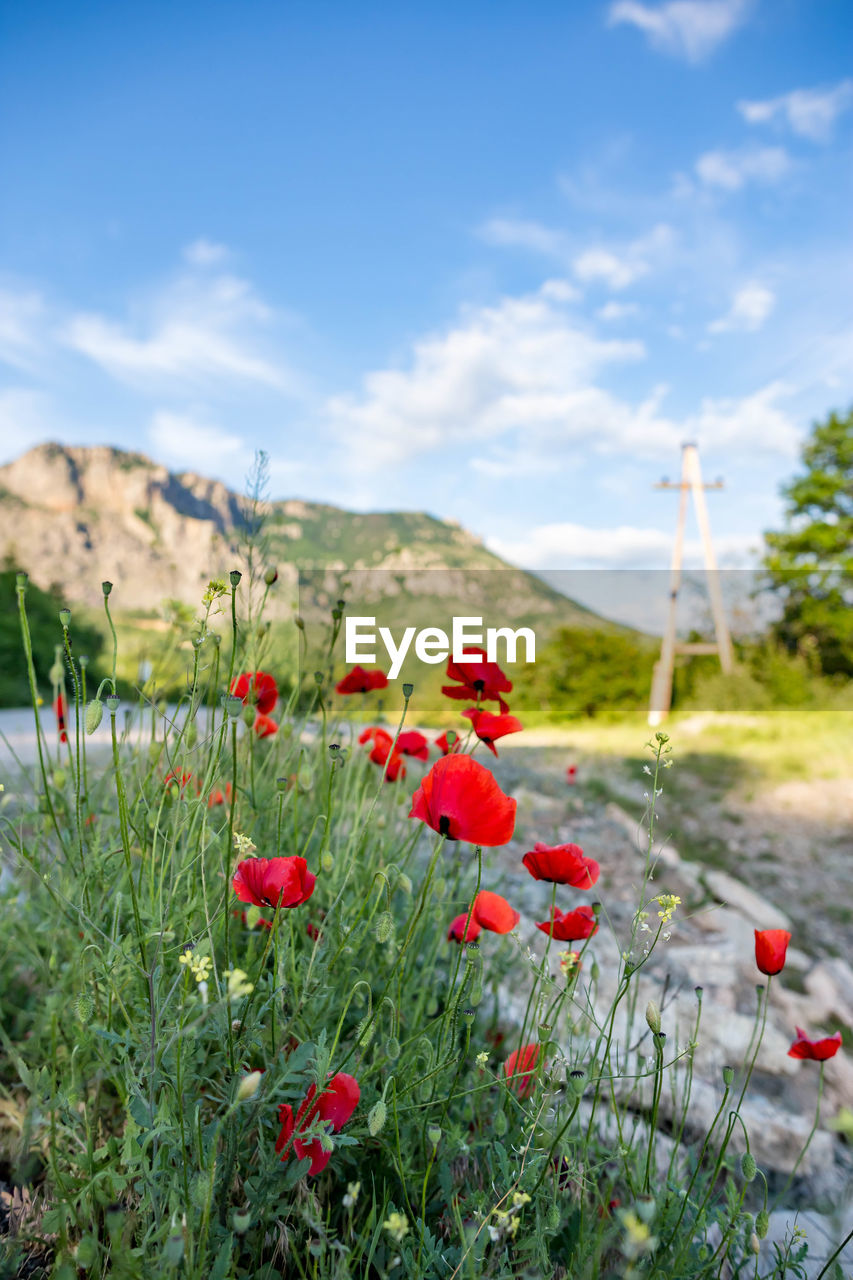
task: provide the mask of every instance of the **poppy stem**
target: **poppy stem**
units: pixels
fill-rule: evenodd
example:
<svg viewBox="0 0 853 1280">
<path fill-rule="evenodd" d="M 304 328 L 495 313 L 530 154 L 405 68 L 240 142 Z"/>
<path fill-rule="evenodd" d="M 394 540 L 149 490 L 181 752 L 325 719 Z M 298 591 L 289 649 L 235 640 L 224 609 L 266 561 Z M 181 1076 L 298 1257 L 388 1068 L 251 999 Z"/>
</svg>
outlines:
<svg viewBox="0 0 853 1280">
<path fill-rule="evenodd" d="M 819 1124 L 824 1084 L 824 1078 L 825 1062 L 821 1061 L 820 1065 L 816 1109 L 813 1125 L 792 1169 L 786 1182 L 775 1198 L 770 1212 L 776 1209 L 791 1186 L 798 1169 L 810 1145 Z"/>
</svg>

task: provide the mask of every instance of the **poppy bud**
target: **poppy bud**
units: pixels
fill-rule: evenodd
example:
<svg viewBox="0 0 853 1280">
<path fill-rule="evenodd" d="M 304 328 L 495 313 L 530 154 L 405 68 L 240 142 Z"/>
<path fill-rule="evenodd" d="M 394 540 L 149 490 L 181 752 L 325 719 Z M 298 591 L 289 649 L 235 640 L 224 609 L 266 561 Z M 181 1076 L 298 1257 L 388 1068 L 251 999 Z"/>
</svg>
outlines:
<svg viewBox="0 0 853 1280">
<path fill-rule="evenodd" d="M 508 1126 L 508 1121 L 506 1115 L 502 1110 L 498 1110 L 495 1114 L 493 1119 L 492 1126 L 497 1136 L 502 1136 L 507 1132 Z"/>
<path fill-rule="evenodd" d="M 331 614 L 333 620 L 338 621 L 342 618 L 342 610 L 336 607 L 332 609 Z"/>
<path fill-rule="evenodd" d="M 241 1078 L 236 1095 L 238 1101 L 243 1101 L 252 1098 L 256 1093 L 260 1084 L 262 1073 L 256 1070 L 249 1073 Z"/>
<path fill-rule="evenodd" d="M 656 1034 L 661 1032 L 661 1016 L 659 1008 L 654 1001 L 650 1000 L 647 1005 L 645 1013 L 646 1022 L 650 1030 Z"/>
<path fill-rule="evenodd" d="M 413 693 L 414 687 L 412 683 L 407 682 L 402 685 L 402 692 L 405 700 L 408 701 L 411 697 Z"/>
<path fill-rule="evenodd" d="M 87 706 L 85 717 L 85 732 L 89 735 L 93 734 L 97 729 L 101 722 L 103 714 L 103 704 L 101 700 L 96 697 Z"/>
<path fill-rule="evenodd" d="M 101 585 L 102 585 L 102 591 L 105 598 L 109 596 L 113 588 L 113 584 L 109 581 L 103 581 Z"/>
<path fill-rule="evenodd" d="M 751 1251 L 756 1255 L 758 1255 L 760 1251 L 760 1241 L 758 1236 L 754 1231 L 751 1235 L 749 1243 Z"/>
<path fill-rule="evenodd" d="M 769 1230 L 769 1215 L 768 1211 L 763 1209 L 756 1215 L 755 1224 L 755 1233 L 760 1239 L 764 1239 L 767 1235 Z"/>
<path fill-rule="evenodd" d="M 256 716 L 255 706 L 247 705 L 242 708 L 242 717 L 243 721 L 247 726 L 251 727 L 254 723 Z"/>
<path fill-rule="evenodd" d="M 380 943 L 385 943 L 391 938 L 394 928 L 394 921 L 390 912 L 386 911 L 380 914 L 375 923 L 374 929 L 376 940 Z"/>
<path fill-rule="evenodd" d="M 232 1216 L 232 1223 L 235 1233 L 240 1234 L 245 1234 L 251 1224 L 251 1214 L 248 1212 L 241 1212 L 235 1209 Z"/>
<path fill-rule="evenodd" d="M 87 655 L 82 655 L 78 658 L 78 662 L 81 668 L 85 671 L 89 663 L 89 659 Z"/>
<path fill-rule="evenodd" d="M 551 1024 L 542 1022 L 538 1027 L 538 1035 L 539 1041 L 543 1043 L 547 1041 L 553 1028 Z"/>
<path fill-rule="evenodd" d="M 387 1115 L 387 1108 L 384 1100 L 380 1098 L 374 1105 L 368 1115 L 367 1123 L 369 1132 L 371 1136 L 375 1136 L 383 1129 Z"/>
<path fill-rule="evenodd" d="M 568 1077 L 568 1082 L 574 1093 L 578 1096 L 582 1094 L 585 1088 L 587 1080 L 587 1075 L 585 1070 L 577 1068 L 570 1071 Z"/>
<path fill-rule="evenodd" d="M 226 695 L 223 700 L 224 709 L 231 720 L 235 720 L 241 713 L 243 709 L 243 704 L 241 699 L 232 695 Z"/>
<path fill-rule="evenodd" d="M 412 894 L 413 888 L 411 878 L 404 872 L 400 874 L 397 883 L 397 887 L 403 892 L 408 895 Z"/>
<path fill-rule="evenodd" d="M 427 1129 L 427 1137 L 433 1149 L 437 1147 L 441 1139 L 442 1131 L 438 1125 L 430 1125 Z"/>
<path fill-rule="evenodd" d="M 61 790 L 65 785 L 67 779 L 66 774 L 64 769 L 55 769 L 53 773 L 53 785 Z"/>
<path fill-rule="evenodd" d="M 28 582 L 28 574 L 25 572 L 18 572 L 16 575 L 16 585 L 18 590 L 25 590 Z"/>
<path fill-rule="evenodd" d="M 756 1177 L 757 1171 L 757 1166 L 754 1158 L 748 1151 L 742 1156 L 741 1163 L 741 1171 L 745 1181 L 750 1182 Z"/>
<path fill-rule="evenodd" d="M 304 621 L 300 615 L 296 615 L 294 619 L 295 624 L 299 630 L 304 632 L 305 628 L 305 624 Z"/>
<path fill-rule="evenodd" d="M 54 686 L 60 684 L 64 676 L 64 669 L 60 661 L 57 661 L 51 668 L 49 674 L 51 682 Z"/>
<path fill-rule="evenodd" d="M 559 1207 L 556 1203 L 552 1203 L 548 1209 L 545 1218 L 545 1226 L 550 1231 L 555 1231 L 559 1228 L 561 1220 L 561 1212 Z"/>
<path fill-rule="evenodd" d="M 386 1055 L 393 1061 L 397 1059 L 400 1055 L 401 1050 L 401 1046 L 397 1037 L 393 1036 L 388 1038 L 385 1048 Z"/>
<path fill-rule="evenodd" d="M 231 570 L 229 576 L 231 586 L 236 589 L 240 582 L 242 577 L 241 571 L 237 570 Z"/>
<path fill-rule="evenodd" d="M 91 996 L 87 993 L 81 993 L 76 999 L 74 1005 L 76 1014 L 80 1021 L 84 1023 L 88 1023 L 94 1011 L 94 1002 Z"/>
<path fill-rule="evenodd" d="M 368 1016 L 359 1023 L 356 1033 L 356 1041 L 361 1048 L 367 1049 L 372 1041 L 376 1026 L 375 1020 Z"/>
<path fill-rule="evenodd" d="M 111 715 L 115 715 L 120 705 L 120 700 L 117 695 L 111 694 L 106 699 L 106 706 Z"/>
<path fill-rule="evenodd" d="M 322 869 L 325 873 L 329 873 L 332 871 L 334 864 L 334 859 L 332 854 L 328 850 L 322 855 L 321 862 Z"/>
<path fill-rule="evenodd" d="M 64 608 L 59 611 L 59 619 L 63 629 L 67 629 L 71 621 L 71 612 L 69 608 Z"/>
<path fill-rule="evenodd" d="M 733 1068 L 730 1066 L 724 1066 L 723 1071 L 723 1080 L 726 1087 L 730 1088 L 733 1082 L 734 1074 Z"/>
<path fill-rule="evenodd" d="M 272 586 L 278 579 L 278 572 L 276 567 L 270 567 L 265 571 L 264 578 L 265 584 L 268 586 Z"/>
</svg>

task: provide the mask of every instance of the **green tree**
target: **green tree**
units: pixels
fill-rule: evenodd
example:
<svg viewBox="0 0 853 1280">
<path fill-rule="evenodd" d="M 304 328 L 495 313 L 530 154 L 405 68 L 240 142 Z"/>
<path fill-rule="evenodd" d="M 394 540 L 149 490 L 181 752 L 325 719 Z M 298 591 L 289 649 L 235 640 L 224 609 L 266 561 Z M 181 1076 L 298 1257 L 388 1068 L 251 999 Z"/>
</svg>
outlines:
<svg viewBox="0 0 853 1280">
<path fill-rule="evenodd" d="M 815 424 L 801 454 L 804 470 L 783 487 L 782 494 L 786 501 L 786 529 L 764 534 L 767 547 L 764 566 L 767 583 L 782 599 L 782 615 L 774 630 L 788 650 L 813 654 L 824 674 L 853 676 L 853 409 L 843 418 L 833 412 L 825 422 Z"/>
<path fill-rule="evenodd" d="M 25 655 L 21 637 L 16 590 L 16 569 L 7 562 L 0 569 L 0 707 L 15 707 L 28 705 L 30 698 Z M 60 587 L 48 592 L 42 591 L 31 580 L 27 588 L 26 602 L 33 650 L 33 658 L 39 692 L 48 704 L 51 696 L 50 669 L 54 661 L 55 647 L 63 642 L 58 613 L 66 603 Z M 91 679 L 99 676 L 98 659 L 104 644 L 99 631 L 75 621 L 71 630 L 74 655 L 86 654 L 92 661 Z"/>
<path fill-rule="evenodd" d="M 542 712 L 550 719 L 575 718 L 613 718 L 632 712 L 647 704 L 656 649 L 652 641 L 628 632 L 606 632 L 583 628 L 561 628 L 543 647 L 534 665 L 521 668 L 515 683 L 513 709 Z"/>
</svg>

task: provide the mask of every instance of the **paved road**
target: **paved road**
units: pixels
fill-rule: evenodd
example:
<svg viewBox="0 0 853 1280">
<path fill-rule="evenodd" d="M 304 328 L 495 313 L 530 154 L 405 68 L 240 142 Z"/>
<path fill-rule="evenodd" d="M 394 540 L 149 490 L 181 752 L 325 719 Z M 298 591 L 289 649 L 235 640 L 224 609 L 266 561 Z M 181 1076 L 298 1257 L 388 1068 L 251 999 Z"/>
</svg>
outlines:
<svg viewBox="0 0 853 1280">
<path fill-rule="evenodd" d="M 28 767 L 37 762 L 38 757 L 33 713 L 31 708 L 0 710 L 0 781 L 8 787 L 18 775 L 21 767 Z M 149 737 L 151 730 L 151 713 L 147 710 L 139 720 L 135 708 L 123 703 L 117 714 L 117 729 L 123 734 L 128 723 L 128 736 L 135 741 Z M 96 757 L 101 756 L 111 748 L 110 715 L 105 711 L 100 728 L 87 739 L 87 752 Z M 56 723 L 51 706 L 40 707 L 40 718 L 51 758 L 56 760 L 57 742 Z M 208 713 L 206 708 L 199 711 L 199 729 Z M 74 737 L 73 714 L 69 724 L 69 736 Z M 168 706 L 166 715 L 174 715 L 175 706 Z"/>
</svg>

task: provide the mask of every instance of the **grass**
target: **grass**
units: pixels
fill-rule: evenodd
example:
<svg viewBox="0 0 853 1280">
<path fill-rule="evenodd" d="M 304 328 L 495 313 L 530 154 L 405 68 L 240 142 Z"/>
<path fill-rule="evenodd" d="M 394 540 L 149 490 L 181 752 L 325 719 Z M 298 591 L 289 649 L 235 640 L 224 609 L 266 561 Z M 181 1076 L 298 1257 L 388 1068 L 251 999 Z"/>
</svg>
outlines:
<svg viewBox="0 0 853 1280">
<path fill-rule="evenodd" d="M 336 697 L 333 676 L 340 612 L 326 630 L 323 665 L 276 706 L 270 726 L 251 701 L 230 696 L 233 675 L 267 669 L 269 637 L 246 606 L 264 590 L 249 569 L 209 593 L 200 620 L 174 619 L 171 653 L 184 660 L 181 714 L 166 719 L 143 693 L 132 710 L 152 731 L 138 747 L 125 738 L 112 676 L 84 699 L 67 618 L 57 633 L 67 659 L 53 677 L 69 703 L 66 743 L 43 714 L 35 788 L 15 787 L 0 817 L 9 864 L 0 937 L 0 1113 L 16 1120 L 0 1131 L 0 1176 L 18 1187 L 24 1208 L 1 1244 L 8 1267 L 65 1280 L 113 1276 L 120 1280 L 271 1280 L 275 1276 L 374 1280 L 545 1277 L 623 1280 L 795 1274 L 756 1246 L 767 1230 L 767 1179 L 730 1152 L 763 1031 L 761 1020 L 742 1072 L 722 1075 L 718 1116 L 700 1142 L 685 1142 L 694 1044 L 701 1035 L 701 994 L 691 1037 L 666 1039 L 667 1015 L 640 995 L 643 971 L 678 903 L 663 907 L 650 883 L 658 817 L 657 790 L 680 795 L 667 734 L 651 738 L 646 867 L 633 920 L 609 951 L 599 946 L 609 925 L 606 905 L 588 911 L 581 939 L 540 937 L 530 950 L 510 939 L 518 914 L 498 893 L 482 851 L 510 841 L 515 810 L 465 738 L 462 752 L 426 766 L 358 738 L 376 702 Z M 541 914 L 589 905 L 592 887 L 574 853 L 557 851 L 558 869 L 535 881 Z M 649 738 L 644 726 L 571 730 L 567 741 L 596 754 L 600 774 Z M 103 715 L 113 731 L 108 763 L 87 758 L 85 728 Z M 726 794 L 716 746 L 693 760 L 694 777 Z M 659 1099 L 672 1086 L 677 1101 L 667 1150 L 659 1140 Z M 227 641 L 213 639 L 207 620 L 216 601 L 226 609 Z M 599 965 L 613 964 L 615 996 L 601 998 Z M 407 692 L 395 710 L 394 738 L 414 710 Z M 17 585 L 23 644 L 27 650 L 26 580 Z M 614 1030 L 625 1013 L 624 1042 Z"/>
</svg>

